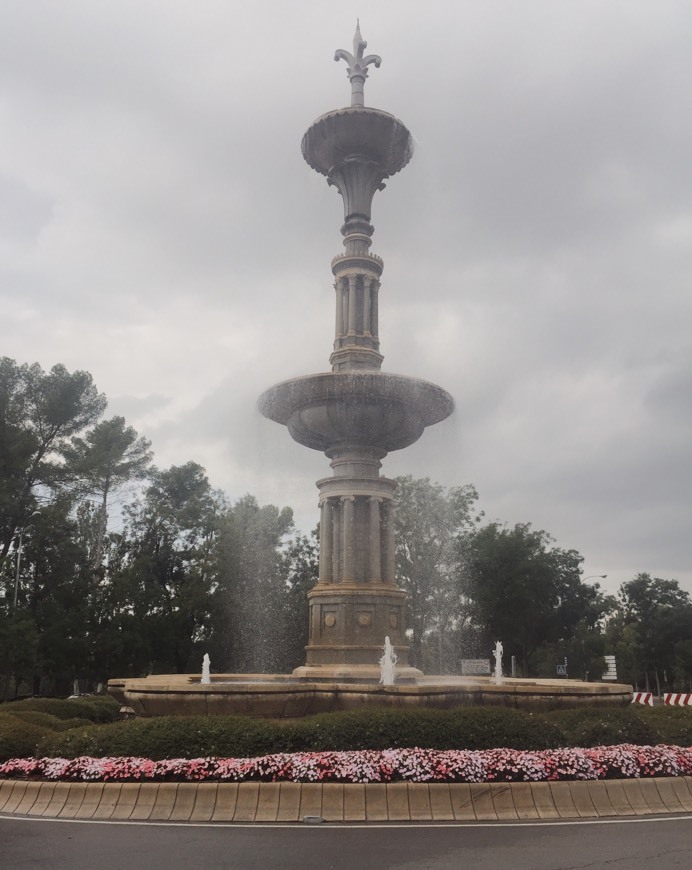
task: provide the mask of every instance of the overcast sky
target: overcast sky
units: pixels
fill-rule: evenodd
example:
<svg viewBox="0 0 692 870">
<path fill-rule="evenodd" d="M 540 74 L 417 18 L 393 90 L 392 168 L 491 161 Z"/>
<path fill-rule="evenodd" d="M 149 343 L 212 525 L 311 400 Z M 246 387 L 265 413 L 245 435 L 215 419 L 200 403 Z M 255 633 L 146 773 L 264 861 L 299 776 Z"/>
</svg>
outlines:
<svg viewBox="0 0 692 870">
<path fill-rule="evenodd" d="M 531 523 L 584 555 L 584 576 L 607 573 L 609 591 L 642 570 L 692 588 L 690 500 L 692 484 L 692 6 L 688 0 L 366 0 L 359 4 L 304 0 L 60 0 L 0 0 L 0 354 L 25 362 L 88 370 L 109 398 L 108 416 L 119 413 L 152 441 L 159 467 L 196 460 L 233 500 L 250 491 L 261 501 L 294 507 L 298 525 L 308 532 L 317 521 L 315 480 L 329 472 L 326 457 L 295 444 L 283 428 L 260 417 L 255 405 L 258 393 L 280 379 L 327 369 L 333 336 L 332 257 L 341 250 L 339 195 L 301 160 L 300 138 L 316 116 L 350 102 L 345 64 L 332 61 L 336 48 L 350 49 L 357 14 L 369 49 L 384 59 L 366 82 L 365 103 L 392 112 L 410 128 L 417 146 L 413 161 L 373 202 L 374 251 L 385 260 L 379 321 L 385 369 L 438 382 L 455 396 L 456 413 L 409 449 L 388 456 L 383 472 L 428 477 L 445 485 L 476 484 L 487 520 Z"/>
</svg>

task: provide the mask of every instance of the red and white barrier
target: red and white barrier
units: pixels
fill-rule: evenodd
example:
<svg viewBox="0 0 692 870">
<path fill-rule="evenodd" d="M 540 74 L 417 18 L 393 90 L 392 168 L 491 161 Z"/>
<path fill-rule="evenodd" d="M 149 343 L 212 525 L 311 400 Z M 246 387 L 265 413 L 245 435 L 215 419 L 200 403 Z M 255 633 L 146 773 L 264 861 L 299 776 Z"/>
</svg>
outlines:
<svg viewBox="0 0 692 870">
<path fill-rule="evenodd" d="M 633 694 L 632 703 L 636 703 L 649 706 L 653 706 L 653 692 L 634 692 Z"/>
<path fill-rule="evenodd" d="M 664 693 L 663 698 L 664 704 L 678 706 L 692 706 L 692 693 Z"/>
</svg>

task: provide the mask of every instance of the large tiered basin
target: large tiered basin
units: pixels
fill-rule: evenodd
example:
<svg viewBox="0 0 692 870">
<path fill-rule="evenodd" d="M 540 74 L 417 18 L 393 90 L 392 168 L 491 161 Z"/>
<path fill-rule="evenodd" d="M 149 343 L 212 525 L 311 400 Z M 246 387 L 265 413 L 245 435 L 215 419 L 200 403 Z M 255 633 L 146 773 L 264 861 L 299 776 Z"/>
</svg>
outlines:
<svg viewBox="0 0 692 870">
<path fill-rule="evenodd" d="M 310 681 L 283 675 L 222 674 L 212 676 L 210 684 L 202 684 L 200 675 L 162 675 L 138 679 L 110 680 L 108 690 L 122 705 L 138 716 L 228 714 L 267 718 L 298 718 L 313 714 L 371 708 L 409 709 L 422 707 L 443 709 L 461 706 L 502 706 L 531 710 L 571 708 L 583 706 L 623 706 L 632 702 L 632 687 L 628 685 L 570 680 L 518 679 L 506 678 L 499 684 L 489 677 L 423 676 L 414 683 L 386 686 L 371 682 Z"/>
<path fill-rule="evenodd" d="M 296 378 L 275 385 L 262 394 L 258 402 L 259 409 L 266 417 L 286 426 L 294 440 L 313 449 L 325 451 L 344 445 L 377 448 L 385 452 L 404 448 L 417 441 L 425 428 L 442 420 L 451 414 L 454 406 L 452 397 L 441 387 L 419 379 L 375 371 L 354 371 L 350 372 L 328 372 Z"/>
<path fill-rule="evenodd" d="M 410 161 L 413 151 L 410 133 L 401 121 L 391 114 L 378 109 L 362 107 L 348 107 L 332 111 L 318 118 L 305 133 L 302 142 L 302 152 L 305 159 L 312 168 L 323 175 L 330 176 L 334 168 L 355 155 L 373 162 L 380 168 L 383 177 L 388 177 L 399 171 Z"/>
</svg>

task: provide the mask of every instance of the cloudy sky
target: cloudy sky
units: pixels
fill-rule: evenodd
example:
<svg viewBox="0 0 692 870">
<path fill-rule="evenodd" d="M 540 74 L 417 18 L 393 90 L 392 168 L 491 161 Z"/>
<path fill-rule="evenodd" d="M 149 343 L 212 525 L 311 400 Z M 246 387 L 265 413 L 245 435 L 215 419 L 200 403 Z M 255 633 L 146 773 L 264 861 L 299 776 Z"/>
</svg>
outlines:
<svg viewBox="0 0 692 870">
<path fill-rule="evenodd" d="M 391 111 L 409 127 L 417 144 L 413 162 L 374 199 L 374 251 L 385 259 L 380 326 L 385 369 L 433 380 L 454 394 L 457 412 L 414 446 L 385 460 L 388 476 L 410 473 L 449 485 L 475 483 L 488 520 L 531 523 L 585 556 L 584 575 L 608 573 L 608 590 L 640 571 L 678 580 L 691 591 L 692 389 L 692 3 L 682 0 L 366 0 L 359 4 L 304 0 L 61 0 L 0 0 L 0 352 L 17 360 L 89 370 L 116 412 L 152 440 L 160 467 L 197 460 L 232 500 L 250 491 L 263 503 L 290 504 L 306 532 L 317 522 L 315 479 L 328 472 L 326 457 L 301 447 L 255 410 L 257 394 L 279 379 L 327 369 L 333 334 L 331 259 L 341 249 L 339 196 L 301 160 L 300 139 L 315 117 L 350 101 L 344 63 L 333 63 L 335 48 L 350 48 L 357 14 L 369 49 L 384 59 L 366 82 L 366 104 Z"/>
</svg>

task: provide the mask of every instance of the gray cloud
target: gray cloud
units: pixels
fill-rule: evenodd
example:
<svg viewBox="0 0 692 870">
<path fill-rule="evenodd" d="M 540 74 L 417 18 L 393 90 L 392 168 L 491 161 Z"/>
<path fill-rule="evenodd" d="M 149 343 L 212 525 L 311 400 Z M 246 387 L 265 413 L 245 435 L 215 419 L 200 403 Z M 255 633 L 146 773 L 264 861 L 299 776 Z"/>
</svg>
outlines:
<svg viewBox="0 0 692 870">
<path fill-rule="evenodd" d="M 385 368 L 442 383 L 456 397 L 457 413 L 408 450 L 386 458 L 385 473 L 428 476 L 449 485 L 475 482 L 489 518 L 533 523 L 584 554 L 586 573 L 608 573 L 612 586 L 642 569 L 692 585 L 686 516 L 692 475 L 689 325 L 692 314 L 692 114 L 690 102 L 692 11 L 684 0 L 642 0 L 470 3 L 432 2 L 423 16 L 412 0 L 380 0 L 360 19 L 363 33 L 385 62 L 367 79 L 366 100 L 401 117 L 417 139 L 414 160 L 375 200 L 373 250 L 385 258 L 381 319 Z M 303 529 L 316 522 L 314 480 L 328 471 L 325 457 L 299 447 L 255 411 L 256 395 L 276 380 L 327 368 L 333 328 L 330 258 L 341 249 L 339 197 L 301 161 L 299 141 L 312 119 L 348 100 L 345 69 L 331 60 L 334 49 L 351 45 L 354 13 L 312 0 L 290 3 L 266 0 L 245 8 L 215 0 L 180 6 L 161 1 L 57 4 L 8 4 L 0 37 L 0 281 L 3 352 L 21 360 L 89 369 L 117 412 L 153 440 L 159 465 L 197 460 L 232 498 L 252 490 L 261 500 L 293 505 Z"/>
</svg>

